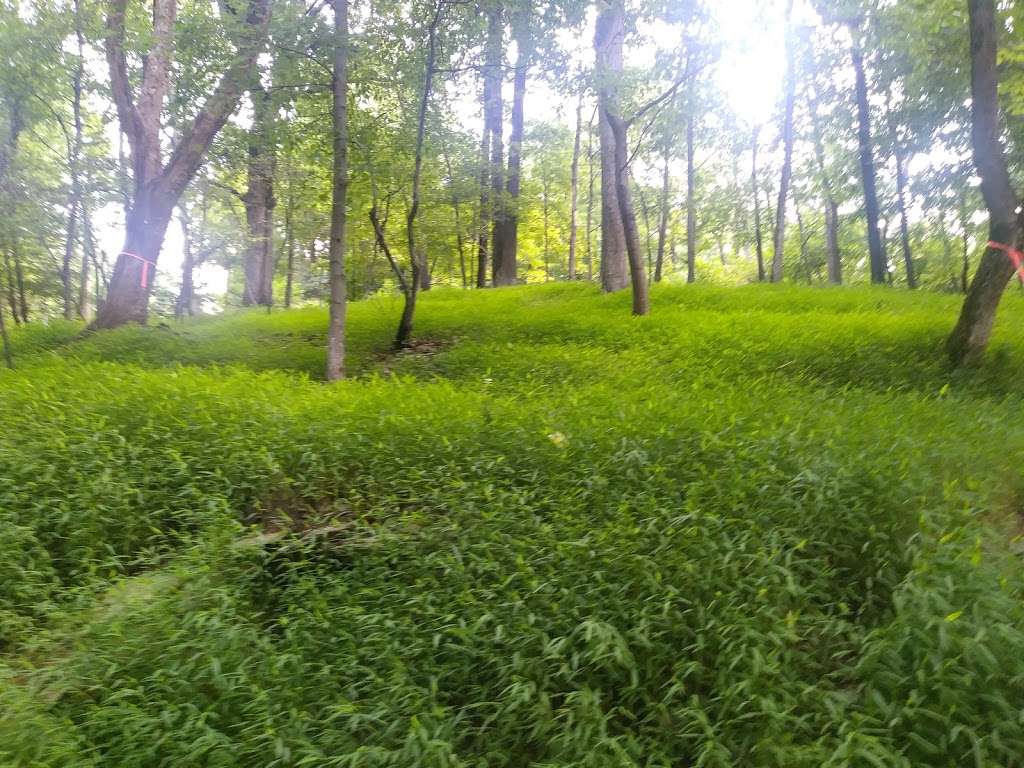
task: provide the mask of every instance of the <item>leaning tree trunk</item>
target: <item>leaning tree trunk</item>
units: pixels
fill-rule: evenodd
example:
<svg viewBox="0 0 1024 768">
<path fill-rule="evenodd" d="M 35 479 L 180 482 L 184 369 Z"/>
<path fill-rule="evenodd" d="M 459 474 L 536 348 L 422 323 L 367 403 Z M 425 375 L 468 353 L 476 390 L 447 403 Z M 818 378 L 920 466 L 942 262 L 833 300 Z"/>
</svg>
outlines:
<svg viewBox="0 0 1024 768">
<path fill-rule="evenodd" d="M 615 174 L 616 196 L 625 239 L 632 292 L 632 314 L 639 316 L 647 315 L 649 311 L 648 283 L 640 247 L 635 211 L 629 186 L 629 152 L 626 122 L 616 113 L 609 111 L 606 116 L 612 131 L 615 142 L 614 170 Z"/>
<path fill-rule="evenodd" d="M 858 144 L 867 223 L 871 278 L 871 283 L 882 284 L 886 282 L 888 272 L 884 247 L 879 226 L 880 214 L 876 188 L 876 180 L 871 132 L 871 123 L 867 85 L 862 52 L 859 39 L 859 31 L 851 25 L 850 32 L 852 41 L 851 56 L 855 74 L 855 87 L 858 117 Z"/>
<path fill-rule="evenodd" d="M 989 243 L 969 288 L 958 322 L 947 342 L 947 350 L 954 365 L 971 364 L 980 360 L 988 344 L 1000 298 L 1015 268 L 1006 250 L 1021 248 L 1024 213 L 1018 214 L 1017 209 L 1021 202 L 1012 185 L 1000 140 L 997 57 L 998 31 L 995 0 L 969 0 L 971 52 L 971 92 L 972 142 L 974 163 L 981 180 L 981 190 L 989 215 Z"/>
<path fill-rule="evenodd" d="M 607 292 L 622 290 L 629 285 L 626 233 L 621 211 L 619 196 L 616 137 L 608 115 L 617 113 L 616 81 L 621 75 L 623 67 L 623 47 L 625 12 L 622 0 L 613 0 L 598 16 L 595 33 L 595 72 L 599 109 L 599 136 L 601 167 L 601 261 L 600 270 L 602 289 Z"/>
<path fill-rule="evenodd" d="M 348 0 L 334 0 L 334 57 L 332 75 L 332 142 L 333 152 L 332 205 L 329 253 L 329 316 L 326 377 L 330 382 L 345 378 L 347 287 L 345 267 L 348 173 L 348 51 L 349 44 Z"/>
</svg>

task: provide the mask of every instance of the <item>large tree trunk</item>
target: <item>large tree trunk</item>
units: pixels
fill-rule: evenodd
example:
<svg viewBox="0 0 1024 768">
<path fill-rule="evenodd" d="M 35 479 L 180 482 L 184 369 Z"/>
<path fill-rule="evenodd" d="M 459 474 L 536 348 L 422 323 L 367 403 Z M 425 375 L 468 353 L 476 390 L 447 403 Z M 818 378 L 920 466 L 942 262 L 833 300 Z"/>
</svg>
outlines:
<svg viewBox="0 0 1024 768">
<path fill-rule="evenodd" d="M 258 79 L 250 91 L 253 110 L 253 120 L 248 137 L 247 191 L 242 197 L 245 207 L 248 232 L 245 267 L 244 305 L 271 306 L 273 301 L 273 213 L 276 203 L 274 192 L 274 176 L 276 168 L 276 157 L 271 136 L 274 108 L 271 92 L 261 86 Z"/>
<path fill-rule="evenodd" d="M 695 138 L 694 121 L 691 104 L 688 110 L 686 130 L 687 150 L 687 187 L 686 198 L 687 220 L 687 282 L 692 284 L 695 280 L 695 271 L 697 232 L 695 201 L 696 171 L 695 164 Z"/>
<path fill-rule="evenodd" d="M 761 212 L 757 161 L 759 128 L 755 127 L 752 133 L 752 155 L 751 180 L 754 210 L 754 235 L 757 266 L 757 280 L 762 283 L 766 278 L 765 271 L 761 217 Z"/>
<path fill-rule="evenodd" d="M 578 231 L 577 218 L 579 160 L 581 144 L 582 114 L 584 90 L 581 88 L 576 110 L 576 121 L 574 141 L 570 172 L 570 227 L 568 261 L 568 280 L 575 280 L 577 276 L 577 253 Z"/>
<path fill-rule="evenodd" d="M 626 236 L 619 198 L 616 138 L 608 115 L 617 113 L 616 81 L 621 75 L 623 66 L 624 8 L 622 0 L 613 0 L 611 4 L 603 8 L 598 17 L 595 34 L 595 72 L 599 109 L 599 135 L 601 166 L 601 261 L 600 270 L 602 289 L 607 292 L 622 290 L 629 285 Z"/>
<path fill-rule="evenodd" d="M 1020 249 L 1024 226 L 1024 214 L 1016 211 L 1021 202 L 1012 185 L 1000 140 L 997 61 L 998 29 L 995 0 L 969 0 L 971 48 L 971 92 L 972 140 L 974 163 L 981 180 L 981 189 L 989 215 L 989 244 L 982 258 L 969 289 L 957 324 L 947 342 L 947 350 L 954 365 L 975 363 L 980 360 L 988 344 L 999 302 L 1007 282 L 1014 272 L 1014 266 L 1003 248 Z"/>
<path fill-rule="evenodd" d="M 503 207 L 504 215 L 503 227 L 504 231 L 500 241 L 501 253 L 497 260 L 494 285 L 512 285 L 517 279 L 519 206 L 524 122 L 524 105 L 528 70 L 532 56 L 532 43 L 530 25 L 530 8 L 526 7 L 515 15 L 515 38 L 517 45 L 517 59 L 514 77 L 509 148 L 506 203 Z"/>
<path fill-rule="evenodd" d="M 270 0 L 250 0 L 243 30 L 239 34 L 236 53 L 213 92 L 182 134 L 164 166 L 161 149 L 161 114 L 169 84 L 176 5 L 175 0 L 154 0 L 152 47 L 146 57 L 138 103 L 134 102 L 124 47 L 127 0 L 109 0 L 105 43 L 113 98 L 122 130 L 130 141 L 134 185 L 127 214 L 124 245 L 117 259 L 107 297 L 92 326 L 106 329 L 130 322 L 145 322 L 157 263 L 173 208 L 200 165 L 212 140 L 234 110 L 244 84 L 250 81 L 257 57 L 265 42 Z"/>
<path fill-rule="evenodd" d="M 500 0 L 492 0 L 493 4 L 488 11 L 488 26 L 486 48 L 485 77 L 491 81 L 485 111 L 485 121 L 489 129 L 490 155 L 490 212 L 492 220 L 491 242 L 492 276 L 492 285 L 496 286 L 509 284 L 509 267 L 504 262 L 504 249 L 506 210 L 504 187 L 503 102 L 502 94 L 503 78 L 504 9 Z M 513 280 L 515 264 L 512 268 Z"/>
<path fill-rule="evenodd" d="M 669 172 L 670 152 L 669 144 L 666 140 L 663 151 L 662 186 L 661 194 L 657 249 L 657 254 L 654 273 L 654 282 L 660 282 L 662 278 L 670 210 L 670 176 Z"/>
<path fill-rule="evenodd" d="M 858 144 L 867 223 L 871 278 L 872 283 L 881 284 L 886 282 L 888 272 L 884 247 L 879 226 L 880 213 L 877 195 L 867 84 L 861 47 L 859 30 L 851 24 L 850 31 L 852 41 L 851 57 L 855 73 L 855 87 L 858 117 Z"/>
<path fill-rule="evenodd" d="M 792 171 L 792 160 L 794 137 L 794 129 L 793 125 L 796 89 L 796 70 L 794 33 L 792 27 L 792 0 L 787 4 L 786 19 L 786 53 L 787 65 L 785 77 L 785 93 L 784 114 L 782 130 L 783 156 L 776 212 L 771 273 L 771 283 L 780 282 L 783 277 L 786 215 L 786 208 Z"/>
<path fill-rule="evenodd" d="M 332 205 L 329 256 L 329 317 L 326 376 L 329 382 L 345 378 L 347 290 L 345 267 L 348 173 L 348 49 L 349 45 L 348 0 L 334 0 L 334 56 L 332 76 L 332 136 L 333 156 Z"/>
</svg>

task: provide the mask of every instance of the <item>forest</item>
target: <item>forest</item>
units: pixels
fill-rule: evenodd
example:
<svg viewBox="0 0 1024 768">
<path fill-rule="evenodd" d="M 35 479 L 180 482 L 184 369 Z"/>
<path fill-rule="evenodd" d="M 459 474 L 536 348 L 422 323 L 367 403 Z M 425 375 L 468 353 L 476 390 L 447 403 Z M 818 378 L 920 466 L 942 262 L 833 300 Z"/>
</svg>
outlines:
<svg viewBox="0 0 1024 768">
<path fill-rule="evenodd" d="M 72 0 L 0 1 L 0 766 L 650 767 L 1024 767 L 1024 387 L 1024 4 L 1019 0 Z"/>
</svg>

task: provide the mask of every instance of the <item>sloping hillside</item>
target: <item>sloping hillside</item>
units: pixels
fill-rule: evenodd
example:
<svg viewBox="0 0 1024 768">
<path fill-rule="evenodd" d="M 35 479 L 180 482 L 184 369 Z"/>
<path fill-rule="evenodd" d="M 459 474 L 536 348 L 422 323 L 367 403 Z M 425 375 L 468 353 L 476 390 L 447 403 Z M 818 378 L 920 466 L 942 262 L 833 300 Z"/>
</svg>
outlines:
<svg viewBox="0 0 1024 768">
<path fill-rule="evenodd" d="M 985 369 L 952 374 L 943 364 L 940 347 L 957 309 L 957 298 L 861 289 L 663 287 L 648 318 L 630 318 L 625 296 L 602 296 L 589 286 L 560 285 L 468 293 L 435 291 L 423 297 L 415 348 L 396 355 L 386 350 L 398 305 L 385 299 L 356 303 L 349 314 L 355 378 L 338 385 L 321 384 L 325 311 L 254 313 L 78 337 L 74 326 L 42 328 L 14 339 L 18 369 L 0 377 L 0 764 L 77 766 L 823 766 L 1016 766 L 1024 753 L 1024 580 L 1019 561 L 1024 303 L 1008 295 Z"/>
</svg>

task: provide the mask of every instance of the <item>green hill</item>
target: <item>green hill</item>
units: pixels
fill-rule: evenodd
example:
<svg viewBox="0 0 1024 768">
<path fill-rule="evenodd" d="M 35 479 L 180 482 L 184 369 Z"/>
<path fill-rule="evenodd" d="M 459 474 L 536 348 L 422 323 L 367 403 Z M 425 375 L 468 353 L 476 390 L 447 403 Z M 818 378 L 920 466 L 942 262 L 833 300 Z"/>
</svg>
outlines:
<svg viewBox="0 0 1024 768">
<path fill-rule="evenodd" d="M 0 764 L 22 766 L 1018 766 L 1024 764 L 1024 575 L 1020 567 L 1024 301 L 1008 295 L 985 368 L 953 374 L 940 351 L 958 307 L 958 297 L 861 289 L 661 287 L 649 318 L 630 318 L 627 295 L 603 296 L 590 286 L 554 285 L 473 292 L 433 291 L 423 297 L 413 349 L 395 355 L 386 349 L 399 309 L 391 298 L 356 303 L 349 312 L 353 379 L 330 387 L 321 382 L 326 311 L 256 312 L 79 337 L 76 326 L 50 326 L 15 335 L 16 370 L 0 375 Z"/>
</svg>

